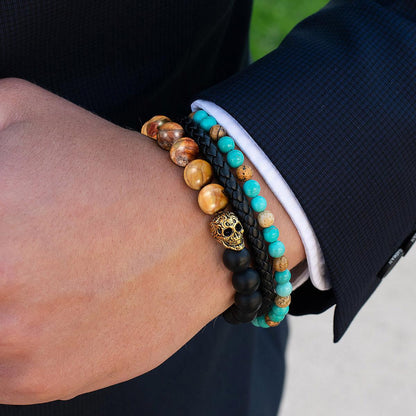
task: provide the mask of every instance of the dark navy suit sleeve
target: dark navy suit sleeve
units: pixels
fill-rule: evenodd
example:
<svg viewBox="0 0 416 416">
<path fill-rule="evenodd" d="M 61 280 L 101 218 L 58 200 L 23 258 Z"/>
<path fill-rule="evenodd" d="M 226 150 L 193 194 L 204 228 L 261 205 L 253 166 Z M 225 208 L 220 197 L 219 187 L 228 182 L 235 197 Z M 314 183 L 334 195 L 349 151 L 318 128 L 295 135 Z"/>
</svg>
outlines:
<svg viewBox="0 0 416 416">
<path fill-rule="evenodd" d="M 335 341 L 339 340 L 356 314 L 381 281 L 383 267 L 416 229 L 416 3 L 412 1 L 333 0 L 326 7 L 297 26 L 287 37 L 279 48 L 235 76 L 202 93 L 198 97 L 215 102 L 237 119 L 271 159 L 296 195 L 312 225 L 322 248 L 336 303 L 334 326 Z"/>
</svg>

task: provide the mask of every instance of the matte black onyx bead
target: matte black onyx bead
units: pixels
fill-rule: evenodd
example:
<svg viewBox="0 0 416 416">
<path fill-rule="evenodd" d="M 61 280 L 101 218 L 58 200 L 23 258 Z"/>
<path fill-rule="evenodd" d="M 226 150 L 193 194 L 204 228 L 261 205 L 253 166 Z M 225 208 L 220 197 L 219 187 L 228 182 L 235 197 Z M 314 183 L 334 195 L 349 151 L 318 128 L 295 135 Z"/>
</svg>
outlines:
<svg viewBox="0 0 416 416">
<path fill-rule="evenodd" d="M 249 294 L 255 292 L 258 288 L 260 284 L 260 278 L 258 272 L 251 268 L 239 272 L 235 272 L 232 277 L 232 283 L 234 288 L 238 293 L 245 294 Z"/>
<path fill-rule="evenodd" d="M 223 261 L 225 266 L 231 271 L 236 272 L 245 270 L 249 267 L 251 259 L 249 251 L 245 248 L 239 251 L 235 251 L 230 249 L 226 249 L 223 254 Z"/>
<path fill-rule="evenodd" d="M 247 323 L 252 321 L 257 315 L 257 311 L 254 312 L 244 311 L 233 305 L 231 308 L 233 316 L 240 322 L 243 323 Z"/>
<path fill-rule="evenodd" d="M 237 324 L 241 323 L 234 315 L 232 309 L 234 305 L 224 311 L 222 315 L 226 322 L 232 324 Z"/>
<path fill-rule="evenodd" d="M 236 293 L 234 298 L 235 302 L 235 305 L 240 309 L 244 311 L 251 312 L 255 312 L 261 307 L 262 303 L 262 297 L 261 292 L 257 291 L 248 295 L 244 294 Z"/>
</svg>

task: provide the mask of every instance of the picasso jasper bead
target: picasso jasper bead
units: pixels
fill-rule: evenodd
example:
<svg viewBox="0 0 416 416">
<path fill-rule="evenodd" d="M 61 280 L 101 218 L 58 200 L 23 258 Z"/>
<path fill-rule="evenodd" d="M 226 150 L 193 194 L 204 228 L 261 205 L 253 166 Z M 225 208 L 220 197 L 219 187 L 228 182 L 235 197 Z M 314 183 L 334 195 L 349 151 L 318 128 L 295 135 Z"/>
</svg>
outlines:
<svg viewBox="0 0 416 416">
<path fill-rule="evenodd" d="M 182 126 L 177 123 L 173 122 L 166 122 L 160 126 L 157 136 L 157 141 L 159 146 L 165 150 L 170 150 L 174 142 L 175 142 L 183 137 L 184 133 Z"/>
<path fill-rule="evenodd" d="M 263 210 L 265 211 L 259 213 L 257 218 L 258 220 L 259 225 L 263 228 L 267 228 L 273 225 L 274 223 L 274 218 L 275 220 L 273 213 L 267 210 Z"/>
<path fill-rule="evenodd" d="M 221 138 L 227 135 L 227 133 L 225 129 L 221 126 L 219 124 L 215 124 L 217 125 L 212 126 L 209 132 L 209 134 L 211 138 L 213 141 L 217 141 Z"/>
<path fill-rule="evenodd" d="M 266 324 L 270 327 L 276 327 L 280 324 L 280 320 L 279 322 L 276 322 L 270 319 L 269 315 L 268 315 L 264 317 Z"/>
<path fill-rule="evenodd" d="M 236 175 L 239 180 L 244 182 L 251 179 L 253 176 L 253 171 L 251 167 L 247 165 L 240 165 L 236 170 Z"/>
<path fill-rule="evenodd" d="M 196 190 L 200 190 L 204 186 L 210 182 L 213 176 L 213 171 L 211 165 L 207 161 L 200 159 L 195 159 L 188 164 L 185 168 L 184 173 L 184 179 L 187 185 L 192 189 Z"/>
<path fill-rule="evenodd" d="M 193 139 L 185 137 L 178 140 L 178 141 L 174 142 L 170 150 L 170 158 L 175 164 L 179 166 L 184 167 L 193 160 L 196 159 L 199 152 L 199 149 L 197 144 Z"/>
<path fill-rule="evenodd" d="M 162 115 L 158 115 L 153 117 L 148 121 L 144 123 L 141 129 L 141 133 L 156 140 L 159 129 L 159 127 L 163 125 L 163 124 L 172 121 L 167 117 Z"/>
<path fill-rule="evenodd" d="M 206 214 L 211 215 L 225 208 L 228 204 L 228 199 L 224 193 L 224 189 L 221 185 L 217 184 L 208 184 L 201 189 L 198 196 L 198 203 L 201 210 Z"/>
<path fill-rule="evenodd" d="M 275 258 L 273 261 L 273 267 L 275 271 L 280 272 L 281 272 L 287 269 L 289 264 L 288 261 L 288 259 L 284 256 L 280 256 L 282 257 Z"/>
<path fill-rule="evenodd" d="M 291 302 L 291 295 L 283 297 L 278 295 L 275 299 L 275 304 L 277 307 L 284 308 L 289 306 Z"/>
</svg>

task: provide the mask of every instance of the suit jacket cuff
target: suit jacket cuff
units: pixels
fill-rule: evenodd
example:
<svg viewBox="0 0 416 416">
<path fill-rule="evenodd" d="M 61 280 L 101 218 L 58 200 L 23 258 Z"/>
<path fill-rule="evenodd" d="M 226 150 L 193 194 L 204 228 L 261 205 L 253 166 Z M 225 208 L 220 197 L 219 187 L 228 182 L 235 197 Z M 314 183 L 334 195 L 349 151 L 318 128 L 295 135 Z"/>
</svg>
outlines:
<svg viewBox="0 0 416 416">
<path fill-rule="evenodd" d="M 381 2 L 365 0 L 332 0 L 324 9 L 297 25 L 277 49 L 232 77 L 201 92 L 197 98 L 215 102 L 240 122 L 276 166 L 302 205 L 317 237 L 325 257 L 325 266 L 333 289 L 319 294 L 332 292 L 335 304 L 334 339 L 339 340 L 359 310 L 381 282 L 382 272 L 415 228 L 416 197 L 415 186 L 416 169 L 415 112 L 415 81 L 416 50 L 414 41 L 416 34 L 415 9 L 406 2 Z M 295 292 L 295 297 L 306 286 L 308 282 Z M 310 298 L 304 295 L 301 300 L 307 302 Z"/>
<path fill-rule="evenodd" d="M 307 262 L 293 277 L 293 283 L 294 289 L 298 287 L 310 278 L 314 287 L 320 290 L 327 290 L 331 288 L 330 280 L 325 276 L 325 261 L 318 240 L 310 223 L 301 205 L 287 183 L 281 175 L 276 167 L 248 133 L 232 116 L 219 106 L 210 101 L 202 100 L 197 100 L 192 105 L 192 110 L 202 109 L 215 118 L 227 131 L 229 135 L 233 137 L 235 141 L 240 148 L 249 158 L 251 162 L 262 176 L 264 180 L 276 197 L 284 207 L 295 225 L 302 240 L 306 252 Z"/>
</svg>

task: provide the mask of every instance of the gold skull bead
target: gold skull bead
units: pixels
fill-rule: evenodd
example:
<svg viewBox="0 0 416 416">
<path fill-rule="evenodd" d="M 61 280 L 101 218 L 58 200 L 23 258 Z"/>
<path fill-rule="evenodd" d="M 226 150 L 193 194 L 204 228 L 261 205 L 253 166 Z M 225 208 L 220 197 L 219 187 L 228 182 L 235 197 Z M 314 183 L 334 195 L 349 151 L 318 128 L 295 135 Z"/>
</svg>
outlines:
<svg viewBox="0 0 416 416">
<path fill-rule="evenodd" d="M 236 215 L 232 212 L 228 211 L 221 211 L 214 216 L 210 222 L 210 228 L 212 236 L 224 246 L 232 250 L 236 251 L 240 251 L 245 247 L 243 235 L 244 231 L 243 227 L 240 221 Z"/>
</svg>

